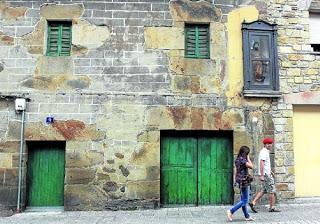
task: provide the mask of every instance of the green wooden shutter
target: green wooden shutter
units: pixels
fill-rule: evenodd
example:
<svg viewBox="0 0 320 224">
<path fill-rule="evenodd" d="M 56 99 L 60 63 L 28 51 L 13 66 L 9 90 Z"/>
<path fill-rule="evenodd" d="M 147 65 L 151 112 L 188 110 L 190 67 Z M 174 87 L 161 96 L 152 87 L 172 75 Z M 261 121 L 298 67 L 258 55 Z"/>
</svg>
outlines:
<svg viewBox="0 0 320 224">
<path fill-rule="evenodd" d="M 48 32 L 47 51 L 47 55 L 50 56 L 70 56 L 71 46 L 72 36 L 72 32 L 71 22 L 48 22 Z"/>
<path fill-rule="evenodd" d="M 63 56 L 70 56 L 71 46 L 71 23 L 69 26 L 65 26 L 67 25 L 61 27 L 61 46 L 60 55 Z"/>
<path fill-rule="evenodd" d="M 210 54 L 209 39 L 210 39 L 209 30 L 209 26 L 207 25 L 189 25 L 191 24 L 185 26 L 185 56 L 189 58 L 209 58 Z"/>
</svg>

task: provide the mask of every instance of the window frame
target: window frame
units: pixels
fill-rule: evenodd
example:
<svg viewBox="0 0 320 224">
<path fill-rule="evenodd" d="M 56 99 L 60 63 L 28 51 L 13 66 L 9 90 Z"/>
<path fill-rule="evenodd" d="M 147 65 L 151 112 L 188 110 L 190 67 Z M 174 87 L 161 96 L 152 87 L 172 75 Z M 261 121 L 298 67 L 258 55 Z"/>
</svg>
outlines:
<svg viewBox="0 0 320 224">
<path fill-rule="evenodd" d="M 210 24 L 202 24 L 186 23 L 185 26 L 185 55 L 184 53 L 185 58 L 198 59 L 210 59 Z M 206 42 L 207 54 L 205 55 L 203 55 L 199 53 L 200 49 L 199 48 L 199 28 L 205 28 L 207 33 L 206 39 L 207 43 Z M 195 36 L 193 36 L 195 39 L 195 55 L 192 55 L 188 54 L 188 44 L 187 46 L 189 35 L 188 37 L 188 32 L 191 28 L 195 28 Z"/>
<path fill-rule="evenodd" d="M 47 21 L 47 43 L 46 56 L 60 57 L 61 56 L 69 56 L 71 55 L 72 35 L 72 21 Z M 52 39 L 52 29 L 53 25 L 56 25 L 58 28 L 57 51 L 52 51 L 50 50 L 52 46 L 51 37 Z M 63 48 L 63 43 L 62 45 L 63 39 L 63 28 L 65 28 L 68 27 L 70 32 L 69 35 L 68 48 L 69 48 L 68 52 L 64 52 L 62 48 Z"/>
<path fill-rule="evenodd" d="M 279 67 L 278 63 L 277 40 L 277 24 L 271 24 L 261 20 L 259 20 L 249 23 L 243 22 L 242 25 L 243 56 L 244 88 L 243 92 L 245 96 L 268 97 L 278 97 L 281 95 L 279 91 Z M 259 36 L 266 36 L 268 39 L 268 48 L 269 58 L 257 58 L 261 61 L 265 60 L 269 60 L 270 68 L 270 79 L 269 84 L 261 85 L 254 84 L 253 79 L 253 67 L 252 65 L 254 60 L 251 56 L 251 42 L 253 38 Z"/>
<path fill-rule="evenodd" d="M 310 45 L 314 54 L 319 54 L 320 52 L 320 41 L 319 34 L 320 34 L 319 30 L 315 29 L 320 22 L 320 11 L 318 10 L 313 9 L 309 9 L 309 25 L 310 41 Z"/>
</svg>

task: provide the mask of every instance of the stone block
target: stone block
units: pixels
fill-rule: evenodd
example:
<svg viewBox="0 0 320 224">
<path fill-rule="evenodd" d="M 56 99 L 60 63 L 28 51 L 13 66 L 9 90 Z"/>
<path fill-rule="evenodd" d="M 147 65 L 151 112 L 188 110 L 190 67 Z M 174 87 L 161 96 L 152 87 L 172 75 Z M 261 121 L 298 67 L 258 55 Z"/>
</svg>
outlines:
<svg viewBox="0 0 320 224">
<path fill-rule="evenodd" d="M 15 187 L 7 187 L 1 186 L 0 191 L 0 196 L 1 200 L 0 204 L 1 206 L 10 207 L 15 207 L 17 202 L 17 188 Z"/>
<path fill-rule="evenodd" d="M 86 2 L 84 5 L 84 8 L 87 9 L 101 10 L 105 10 L 106 9 L 106 5 L 105 3 L 93 2 L 94 3 L 90 2 Z"/>
<path fill-rule="evenodd" d="M 82 15 L 83 11 L 84 10 L 83 5 L 79 4 L 65 5 L 49 4 L 45 4 L 41 6 L 40 11 L 40 15 L 48 20 L 58 20 L 56 19 L 63 20 L 68 20 L 76 18 L 78 18 Z"/>
<path fill-rule="evenodd" d="M 295 77 L 294 80 L 295 83 L 298 84 L 304 83 L 304 78 L 302 77 Z"/>
<path fill-rule="evenodd" d="M 66 167 L 69 168 L 78 168 L 93 167 L 98 165 L 102 165 L 104 160 L 104 156 L 103 153 L 99 152 L 91 151 L 86 151 L 83 149 L 77 149 L 79 150 L 74 150 L 73 152 L 68 150 L 66 156 Z"/>
<path fill-rule="evenodd" d="M 95 185 L 65 185 L 65 189 L 64 206 L 66 211 L 71 210 L 99 210 L 103 209 L 103 206 L 107 198 L 102 192 L 102 189 Z"/>
<path fill-rule="evenodd" d="M 11 141 L 19 140 L 20 138 L 21 127 L 20 122 L 10 121 L 8 127 L 7 135 L 7 139 L 9 139 Z"/>
<path fill-rule="evenodd" d="M 107 18 L 112 18 L 113 14 L 113 12 L 109 11 L 105 11 L 100 9 L 98 10 L 93 10 L 93 14 L 92 17 L 96 17 Z"/>
<path fill-rule="evenodd" d="M 146 181 L 130 182 L 127 184 L 127 188 L 126 193 L 129 198 L 138 199 L 147 199 L 160 198 L 160 181 L 158 180 L 154 180 L 156 181 Z"/>
<path fill-rule="evenodd" d="M 18 153 L 19 151 L 20 146 L 20 142 L 18 141 L 7 141 L 3 142 L 0 142 L 0 153 Z"/>
<path fill-rule="evenodd" d="M 206 23 L 214 21 L 220 21 L 222 15 L 221 10 L 214 6 L 213 4 L 206 1 L 193 2 L 191 1 L 174 1 L 170 2 L 170 9 L 173 20 L 178 21 L 182 21 L 189 22 L 189 21 Z"/>
<path fill-rule="evenodd" d="M 281 198 L 284 199 L 291 199 L 295 198 L 295 192 L 291 191 L 283 191 L 279 193 Z"/>
<path fill-rule="evenodd" d="M 104 209 L 109 210 L 127 210 L 146 209 L 152 209 L 159 208 L 160 206 L 160 202 L 159 198 L 155 199 L 149 199 L 145 200 L 141 199 L 115 199 L 107 201 L 105 206 Z"/>
<path fill-rule="evenodd" d="M 18 169 L 16 168 L 13 169 L 9 168 L 5 168 L 7 169 L 2 169 L 0 170 L 1 178 L 0 177 L 1 185 L 3 186 L 10 187 L 14 187 L 18 186 Z"/>
<path fill-rule="evenodd" d="M 88 184 L 94 180 L 95 176 L 95 170 L 91 169 L 73 168 L 67 168 L 66 171 L 65 184 Z"/>
<path fill-rule="evenodd" d="M 288 189 L 288 184 L 286 183 L 280 183 L 276 184 L 276 187 L 277 191 L 287 191 Z"/>
</svg>

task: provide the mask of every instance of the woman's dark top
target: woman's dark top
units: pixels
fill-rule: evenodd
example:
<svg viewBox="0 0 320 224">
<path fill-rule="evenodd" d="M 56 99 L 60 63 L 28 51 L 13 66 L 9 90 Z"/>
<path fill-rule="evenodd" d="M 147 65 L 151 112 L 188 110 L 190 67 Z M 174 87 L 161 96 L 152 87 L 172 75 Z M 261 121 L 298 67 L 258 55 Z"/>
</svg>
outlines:
<svg viewBox="0 0 320 224">
<path fill-rule="evenodd" d="M 236 183 L 240 184 L 240 180 L 244 178 L 248 173 L 248 168 L 246 167 L 247 159 L 240 156 L 240 157 L 237 158 L 235 162 L 236 170 Z"/>
</svg>

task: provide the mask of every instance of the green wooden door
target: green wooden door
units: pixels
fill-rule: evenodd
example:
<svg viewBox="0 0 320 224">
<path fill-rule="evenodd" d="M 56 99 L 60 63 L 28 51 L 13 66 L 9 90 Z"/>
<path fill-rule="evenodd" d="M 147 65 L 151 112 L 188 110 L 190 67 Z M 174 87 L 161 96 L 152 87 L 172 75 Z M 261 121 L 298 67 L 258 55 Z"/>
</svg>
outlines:
<svg viewBox="0 0 320 224">
<path fill-rule="evenodd" d="M 56 147 L 50 147 L 46 146 L 46 148 L 40 147 L 33 148 L 29 153 L 28 166 L 28 206 L 64 206 L 64 181 L 65 159 L 65 153 L 63 149 Z"/>
<path fill-rule="evenodd" d="M 195 205 L 220 204 L 233 204 L 233 188 L 232 184 L 233 164 L 233 152 L 230 139 L 222 137 L 200 137 L 196 138 L 188 137 L 166 137 L 161 139 L 161 205 L 181 205 L 191 204 Z"/>
<path fill-rule="evenodd" d="M 210 204 L 231 204 L 233 201 L 233 188 L 232 184 L 233 168 L 233 157 L 232 153 L 233 151 L 230 142 L 227 138 L 198 138 L 198 174 L 199 204 L 205 205 Z"/>
<path fill-rule="evenodd" d="M 176 138 L 166 137 L 161 142 L 161 172 L 161 189 L 164 189 L 161 192 L 161 198 L 162 204 L 172 204 L 170 205 L 179 204 L 197 204 L 197 156 L 195 148 L 197 148 L 197 138 Z"/>
</svg>

